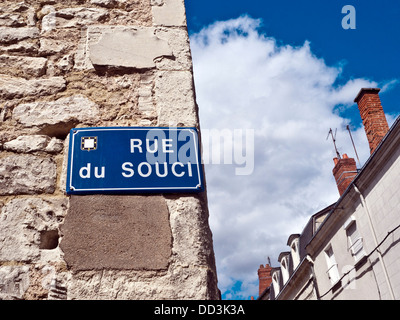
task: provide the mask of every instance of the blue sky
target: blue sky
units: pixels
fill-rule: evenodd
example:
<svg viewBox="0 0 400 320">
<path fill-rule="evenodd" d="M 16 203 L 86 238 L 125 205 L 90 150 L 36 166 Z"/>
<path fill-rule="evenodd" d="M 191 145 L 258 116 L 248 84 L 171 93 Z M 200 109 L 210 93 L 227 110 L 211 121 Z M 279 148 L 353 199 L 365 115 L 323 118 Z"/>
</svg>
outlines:
<svg viewBox="0 0 400 320">
<path fill-rule="evenodd" d="M 325 140 L 330 127 L 338 129 L 337 138 L 340 151 L 355 157 L 344 125 L 351 123 L 356 144 L 362 163 L 370 156 L 359 113 L 353 100 L 361 87 L 376 86 L 381 88 L 380 97 L 390 125 L 400 112 L 400 36 L 400 3 L 396 1 L 332 1 L 308 0 L 266 1 L 186 0 L 186 10 L 193 60 L 196 90 L 202 129 L 227 129 L 253 128 L 255 133 L 254 158 L 254 173 L 246 176 L 236 176 L 232 167 L 210 164 L 206 166 L 211 226 L 214 238 L 219 286 L 225 299 L 247 299 L 258 294 L 257 270 L 260 264 L 265 264 L 269 255 L 273 265 L 277 266 L 276 258 L 281 251 L 286 251 L 286 241 L 291 233 L 300 233 L 309 216 L 337 200 L 338 194 L 332 174 L 334 152 L 332 143 Z M 343 30 L 341 23 L 344 16 L 341 12 L 344 5 L 353 5 L 356 10 L 356 29 Z"/>
<path fill-rule="evenodd" d="M 365 77 L 377 81 L 398 78 L 400 74 L 400 5 L 399 1 L 385 0 L 377 2 L 372 0 L 346 1 L 335 0 L 331 1 L 305 0 L 300 1 L 292 0 L 278 1 L 256 0 L 241 1 L 215 0 L 186 0 L 186 9 L 189 34 L 196 33 L 205 26 L 219 20 L 228 20 L 246 14 L 254 18 L 262 18 L 261 32 L 273 37 L 279 42 L 296 46 L 301 45 L 307 40 L 311 42 L 312 52 L 317 56 L 324 59 L 328 65 L 345 64 L 344 72 L 339 80 L 360 77 Z M 353 5 L 356 10 L 356 30 L 344 30 L 341 26 L 342 18 L 346 15 L 341 13 L 342 7 L 348 4 Z M 385 106 L 385 111 L 390 112 L 395 111 L 395 101 L 400 95 L 400 86 L 398 86 L 381 97 Z M 357 120 L 357 114 L 353 115 Z"/>
</svg>

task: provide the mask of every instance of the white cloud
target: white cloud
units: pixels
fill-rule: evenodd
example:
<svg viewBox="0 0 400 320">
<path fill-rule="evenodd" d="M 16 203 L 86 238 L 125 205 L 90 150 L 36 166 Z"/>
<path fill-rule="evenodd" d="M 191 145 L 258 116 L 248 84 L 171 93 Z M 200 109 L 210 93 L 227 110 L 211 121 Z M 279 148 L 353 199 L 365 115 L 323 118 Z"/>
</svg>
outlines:
<svg viewBox="0 0 400 320">
<path fill-rule="evenodd" d="M 341 71 L 341 67 L 331 67 L 312 53 L 309 41 L 298 47 L 279 46 L 275 40 L 257 32 L 260 21 L 246 16 L 236 19 L 214 23 L 191 37 L 191 43 L 197 99 L 199 106 L 202 129 L 254 129 L 255 138 L 254 153 L 254 172 L 249 176 L 235 176 L 234 165 L 217 165 L 210 164 L 206 166 L 211 228 L 213 232 L 220 289 L 229 296 L 234 293 L 228 291 L 238 281 L 243 282 L 240 294 L 244 298 L 258 295 L 257 269 L 261 263 L 265 264 L 269 255 L 274 265 L 280 252 L 287 250 L 286 241 L 291 233 L 300 233 L 310 216 L 338 199 L 338 192 L 332 174 L 334 151 L 332 142 L 325 139 L 330 128 L 337 129 L 337 143 L 340 151 L 354 157 L 353 147 L 345 127 L 351 120 L 340 117 L 334 106 L 341 105 L 347 108 L 357 108 L 353 101 L 361 87 L 377 87 L 377 83 L 364 79 L 353 79 L 340 86 L 334 85 Z M 353 134 L 359 156 L 364 162 L 370 153 L 363 130 L 357 125 L 358 129 Z"/>
<path fill-rule="evenodd" d="M 393 88 L 397 85 L 399 84 L 399 80 L 397 79 L 393 79 L 384 84 L 381 90 L 381 92 L 389 91 L 389 90 Z"/>
</svg>

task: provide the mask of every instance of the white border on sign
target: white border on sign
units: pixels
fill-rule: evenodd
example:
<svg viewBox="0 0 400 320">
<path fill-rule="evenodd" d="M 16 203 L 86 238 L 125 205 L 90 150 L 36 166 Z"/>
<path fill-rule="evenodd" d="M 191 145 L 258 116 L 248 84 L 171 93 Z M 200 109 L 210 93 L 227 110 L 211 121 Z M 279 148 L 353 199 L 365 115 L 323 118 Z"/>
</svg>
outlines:
<svg viewBox="0 0 400 320">
<path fill-rule="evenodd" d="M 72 136 L 70 160 L 69 183 L 69 187 L 70 191 L 74 192 L 78 192 L 103 191 L 114 191 L 155 190 L 197 190 L 202 187 L 201 180 L 201 176 L 199 160 L 198 153 L 198 137 L 194 130 L 190 128 L 141 128 L 94 128 L 76 129 Z M 153 130 L 188 130 L 193 136 L 194 140 L 194 144 L 196 156 L 196 160 L 198 180 L 198 184 L 194 187 L 147 187 L 113 188 L 102 188 L 80 189 L 75 188 L 72 184 L 73 161 L 74 157 L 75 135 L 79 132 L 107 131 L 133 131 L 138 130 L 142 131 L 144 130 L 148 131 Z"/>
</svg>

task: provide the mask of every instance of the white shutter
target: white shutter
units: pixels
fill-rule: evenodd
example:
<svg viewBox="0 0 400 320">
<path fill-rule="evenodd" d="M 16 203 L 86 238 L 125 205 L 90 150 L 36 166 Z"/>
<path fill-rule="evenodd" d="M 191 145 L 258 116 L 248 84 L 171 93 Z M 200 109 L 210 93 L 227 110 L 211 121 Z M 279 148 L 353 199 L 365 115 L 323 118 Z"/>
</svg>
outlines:
<svg viewBox="0 0 400 320">
<path fill-rule="evenodd" d="M 332 247 L 330 247 L 324 252 L 326 253 L 326 257 L 328 268 L 327 272 L 331 281 L 331 283 L 335 283 L 340 278 L 338 269 L 337 265 L 333 252 Z"/>
<path fill-rule="evenodd" d="M 356 261 L 360 259 L 364 254 L 363 245 L 363 240 L 359 234 L 356 223 L 355 221 L 349 225 L 346 231 L 347 232 L 349 247 L 353 256 L 355 257 Z"/>
</svg>

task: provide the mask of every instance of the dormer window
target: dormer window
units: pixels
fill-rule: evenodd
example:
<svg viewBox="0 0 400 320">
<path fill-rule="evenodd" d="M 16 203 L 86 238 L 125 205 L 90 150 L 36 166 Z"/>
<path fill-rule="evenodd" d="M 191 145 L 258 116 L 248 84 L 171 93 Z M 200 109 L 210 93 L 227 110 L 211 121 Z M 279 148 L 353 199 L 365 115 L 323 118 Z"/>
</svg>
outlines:
<svg viewBox="0 0 400 320">
<path fill-rule="evenodd" d="M 290 276 L 289 267 L 289 262 L 290 252 L 283 252 L 279 255 L 278 260 L 281 265 L 280 269 L 281 271 L 282 281 L 284 285 L 288 280 Z"/>
<path fill-rule="evenodd" d="M 289 277 L 289 272 L 287 256 L 286 256 L 282 258 L 281 263 L 282 279 L 284 284 L 288 281 Z"/>
<path fill-rule="evenodd" d="M 299 238 L 297 238 L 293 240 L 290 246 L 291 250 L 291 254 L 293 262 L 293 269 L 296 269 L 300 262 L 299 244 Z"/>
<path fill-rule="evenodd" d="M 272 276 L 272 283 L 275 295 L 275 297 L 277 296 L 280 291 L 280 273 L 279 271 L 275 271 Z"/>
<path fill-rule="evenodd" d="M 290 248 L 290 253 L 292 261 L 292 267 L 294 271 L 300 263 L 300 234 L 291 234 L 288 239 L 287 244 Z"/>
</svg>

